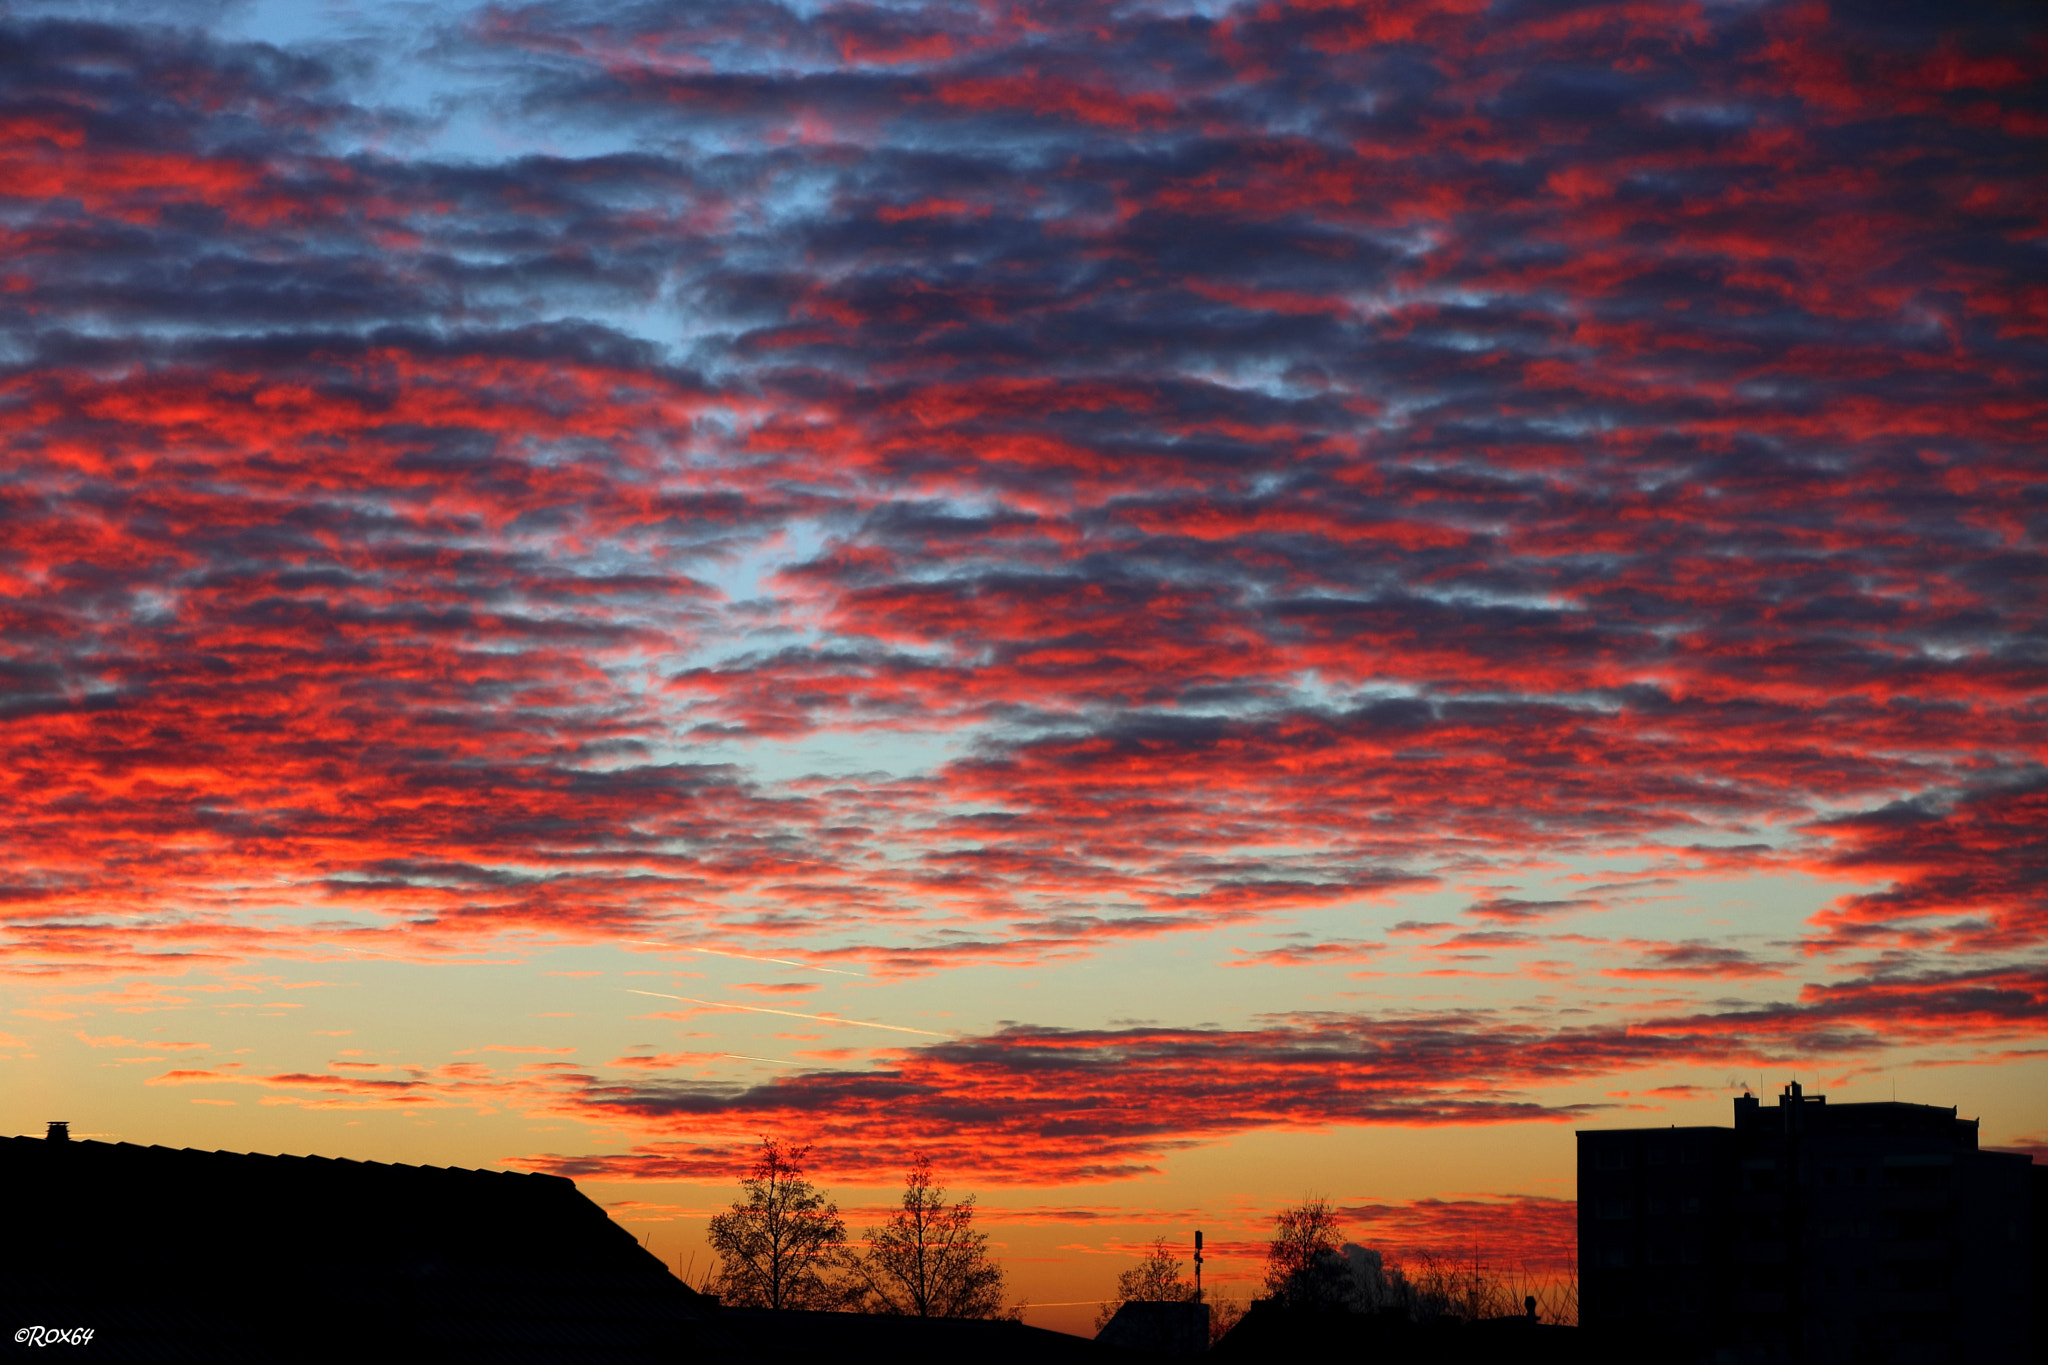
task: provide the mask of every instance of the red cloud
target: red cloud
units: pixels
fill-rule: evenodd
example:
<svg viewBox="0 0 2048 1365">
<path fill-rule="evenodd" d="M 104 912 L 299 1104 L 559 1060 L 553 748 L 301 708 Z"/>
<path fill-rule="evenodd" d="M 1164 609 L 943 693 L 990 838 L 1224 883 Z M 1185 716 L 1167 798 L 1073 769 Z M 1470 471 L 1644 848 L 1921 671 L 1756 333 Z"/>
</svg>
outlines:
<svg viewBox="0 0 2048 1365">
<path fill-rule="evenodd" d="M 1337 1211 L 1347 1236 L 1399 1259 L 1425 1250 L 1458 1262 L 1478 1254 L 1493 1273 L 1519 1274 L 1540 1278 L 1573 1274 L 1577 1264 L 1577 1201 L 1569 1199 L 1522 1195 L 1487 1198 L 1423 1199 L 1394 1204 L 1341 1205 Z"/>
<path fill-rule="evenodd" d="M 1031 115 L 1069 117 L 1088 124 L 1131 129 L 1160 126 L 1177 111 L 1173 97 L 1156 93 L 1125 93 L 1108 86 L 1089 86 L 1067 80 L 1030 74 L 1011 76 L 952 80 L 939 85 L 935 94 L 941 102 L 978 111 L 1013 111 Z"/>
<path fill-rule="evenodd" d="M 1958 946 L 1997 951 L 2038 944 L 2048 936 L 2048 857 L 2043 856 L 2042 830 L 2048 827 L 2048 785 L 2035 782 L 1968 793 L 1948 803 L 1918 800 L 1819 823 L 1813 827 L 1835 846 L 1825 865 L 1838 872 L 1895 879 L 1887 890 L 1843 896 L 1816 918 L 1820 947 L 1838 947 L 1875 939 L 1921 936 L 1923 921 L 1942 916 L 1979 917 L 1936 932 Z"/>
<path fill-rule="evenodd" d="M 1904 1038 L 1980 1044 L 2039 1035 L 2048 1024 L 2048 979 L 2038 969 L 1883 978 L 1804 990 L 1797 1005 L 1637 1019 L 1623 1024 L 1547 1028 L 1475 1014 L 1307 1015 L 1243 1031 L 1139 1028 L 1089 1031 L 1024 1028 L 903 1051 L 873 1071 L 794 1073 L 744 1091 L 685 1083 L 594 1083 L 556 1095 L 566 1112 L 640 1128 L 650 1139 L 629 1154 L 529 1159 L 536 1168 L 612 1178 L 724 1179 L 746 1134 L 764 1129 L 805 1134 L 819 1168 L 849 1180 L 879 1179 L 914 1150 L 944 1151 L 949 1164 L 989 1182 L 1034 1184 L 1123 1178 L 1143 1173 L 1171 1151 L 1252 1130 L 1358 1125 L 1584 1121 L 1586 1105 L 1545 1105 L 1530 1089 L 1647 1067 L 1790 1063 L 1873 1054 Z"/>
<path fill-rule="evenodd" d="M 1787 973 L 1772 964 L 1757 961 L 1746 950 L 1699 942 L 1630 945 L 1646 950 L 1644 958 L 1633 966 L 1602 969 L 1602 975 L 1632 979 L 1736 979 L 1783 978 Z"/>
<path fill-rule="evenodd" d="M 1255 952 L 1233 948 L 1234 957 L 1225 966 L 1273 965 L 1298 966 L 1307 965 L 1364 963 L 1374 961 L 1388 946 L 1382 942 L 1343 941 L 1337 942 L 1290 944 Z"/>
</svg>

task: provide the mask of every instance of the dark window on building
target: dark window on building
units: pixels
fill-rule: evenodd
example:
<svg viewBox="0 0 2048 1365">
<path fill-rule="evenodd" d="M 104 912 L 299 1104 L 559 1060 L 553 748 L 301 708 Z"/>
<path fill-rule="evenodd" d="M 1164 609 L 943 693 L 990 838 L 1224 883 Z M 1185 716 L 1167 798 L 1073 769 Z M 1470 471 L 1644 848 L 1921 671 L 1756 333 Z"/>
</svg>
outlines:
<svg viewBox="0 0 2048 1365">
<path fill-rule="evenodd" d="M 1899 1336 L 1907 1342 L 1936 1342 L 1944 1340 L 1950 1335 L 1950 1327 L 1944 1315 L 1929 1313 L 1899 1313 L 1894 1318 Z"/>
<path fill-rule="evenodd" d="M 1933 1240 L 1943 1238 L 1947 1231 L 1945 1214 L 1941 1212 L 1909 1212 L 1898 1215 L 1898 1235 L 1904 1240 Z"/>
</svg>

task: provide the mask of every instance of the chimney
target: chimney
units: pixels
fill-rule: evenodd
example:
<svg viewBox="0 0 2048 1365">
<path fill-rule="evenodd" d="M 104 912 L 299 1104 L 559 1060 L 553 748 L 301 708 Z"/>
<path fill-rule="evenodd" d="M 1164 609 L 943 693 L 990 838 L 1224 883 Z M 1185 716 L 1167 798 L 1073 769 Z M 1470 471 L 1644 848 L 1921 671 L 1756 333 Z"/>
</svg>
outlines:
<svg viewBox="0 0 2048 1365">
<path fill-rule="evenodd" d="M 46 1140 L 54 1142 L 65 1142 L 69 1141 L 68 1121 L 48 1121 Z"/>
</svg>

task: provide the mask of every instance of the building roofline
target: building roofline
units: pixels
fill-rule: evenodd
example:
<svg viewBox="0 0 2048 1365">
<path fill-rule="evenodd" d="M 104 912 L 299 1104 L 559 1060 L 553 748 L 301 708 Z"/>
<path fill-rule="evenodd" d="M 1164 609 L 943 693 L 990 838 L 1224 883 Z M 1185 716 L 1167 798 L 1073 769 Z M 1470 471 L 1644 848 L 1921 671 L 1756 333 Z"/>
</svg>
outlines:
<svg viewBox="0 0 2048 1365">
<path fill-rule="evenodd" d="M 33 1150 L 77 1156 L 92 1152 L 118 1152 L 128 1157 L 142 1156 L 217 1159 L 225 1161 L 304 1163 L 325 1170 L 376 1172 L 394 1171 L 436 1176 L 501 1177 L 552 1182 L 574 1188 L 573 1179 L 546 1173 L 385 1162 L 309 1154 L 237 1152 L 220 1149 L 174 1148 L 158 1144 L 146 1145 L 75 1138 L 56 1144 L 43 1137 L 16 1135 L 0 1139 L 3 1144 L 24 1144 Z"/>
</svg>

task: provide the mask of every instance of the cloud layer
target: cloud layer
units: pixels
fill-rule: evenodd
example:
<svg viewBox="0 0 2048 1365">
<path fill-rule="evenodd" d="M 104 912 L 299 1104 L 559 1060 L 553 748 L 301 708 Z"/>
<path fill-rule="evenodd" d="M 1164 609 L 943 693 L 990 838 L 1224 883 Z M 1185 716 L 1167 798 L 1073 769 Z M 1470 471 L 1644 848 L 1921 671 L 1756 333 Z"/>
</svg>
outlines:
<svg viewBox="0 0 2048 1365">
<path fill-rule="evenodd" d="M 258 1085 L 270 1102 L 325 1107 L 505 1108 L 568 1117 L 645 1139 L 625 1153 L 525 1158 L 520 1164 L 571 1176 L 630 1181 L 674 1179 L 719 1183 L 733 1177 L 735 1153 L 760 1132 L 802 1132 L 814 1145 L 810 1164 L 828 1178 L 887 1185 L 919 1150 L 986 1183 L 1058 1186 L 1150 1174 L 1174 1151 L 1251 1132 L 1356 1125 L 1418 1126 L 1579 1122 L 1616 1116 L 1608 1102 L 1546 1102 L 1530 1092 L 1629 1072 L 1800 1064 L 1848 1068 L 1905 1041 L 1995 1048 L 2038 1038 L 2048 1025 L 2048 974 L 2040 969 L 1886 976 L 1843 986 L 1808 988 L 1797 1004 L 1658 1015 L 1565 1027 L 1503 1011 L 1319 1013 L 1272 1018 L 1251 1029 L 1132 1027 L 1092 1030 L 1028 1026 L 882 1052 L 870 1065 L 796 1070 L 748 1087 L 687 1076 L 720 1053 L 639 1053 L 614 1058 L 603 1070 L 560 1058 L 496 1065 L 484 1057 L 416 1067 L 335 1059 L 320 1071 L 263 1074 L 240 1063 L 168 1070 L 150 1085 Z M 489 1047 L 482 1052 L 541 1053 L 555 1049 Z"/>
</svg>

